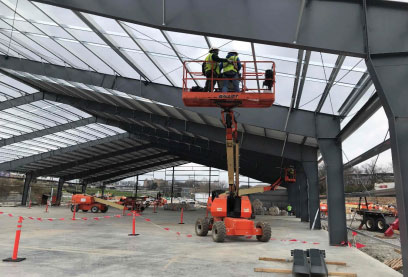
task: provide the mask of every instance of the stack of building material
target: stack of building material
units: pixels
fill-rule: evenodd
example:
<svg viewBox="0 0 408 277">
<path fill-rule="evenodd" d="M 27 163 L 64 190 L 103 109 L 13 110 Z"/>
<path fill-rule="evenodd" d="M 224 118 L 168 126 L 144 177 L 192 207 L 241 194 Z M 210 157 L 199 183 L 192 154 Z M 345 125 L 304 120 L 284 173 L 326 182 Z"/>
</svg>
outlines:
<svg viewBox="0 0 408 277">
<path fill-rule="evenodd" d="M 255 199 L 252 203 L 253 209 L 253 213 L 257 215 L 261 215 L 264 214 L 263 203 L 259 199 Z"/>
<path fill-rule="evenodd" d="M 280 209 L 278 207 L 274 206 L 275 207 L 270 207 L 269 210 L 269 215 L 275 216 L 279 216 L 280 214 Z"/>
<path fill-rule="evenodd" d="M 395 259 L 390 259 L 385 261 L 384 263 L 388 266 L 397 271 L 399 271 L 402 267 L 403 266 L 402 263 L 402 258 L 397 258 Z"/>
</svg>

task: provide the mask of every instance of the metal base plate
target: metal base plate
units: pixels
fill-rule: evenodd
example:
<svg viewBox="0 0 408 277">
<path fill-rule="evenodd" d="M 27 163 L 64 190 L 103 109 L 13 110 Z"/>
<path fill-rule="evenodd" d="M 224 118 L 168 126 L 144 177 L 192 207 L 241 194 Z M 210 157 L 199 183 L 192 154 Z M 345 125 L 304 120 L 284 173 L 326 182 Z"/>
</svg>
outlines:
<svg viewBox="0 0 408 277">
<path fill-rule="evenodd" d="M 137 236 L 141 234 L 139 234 L 130 234 L 127 236 Z"/>
<path fill-rule="evenodd" d="M 17 258 L 15 259 L 9 258 L 5 259 L 3 259 L 3 262 L 20 262 L 24 260 L 26 260 L 26 258 Z"/>
</svg>

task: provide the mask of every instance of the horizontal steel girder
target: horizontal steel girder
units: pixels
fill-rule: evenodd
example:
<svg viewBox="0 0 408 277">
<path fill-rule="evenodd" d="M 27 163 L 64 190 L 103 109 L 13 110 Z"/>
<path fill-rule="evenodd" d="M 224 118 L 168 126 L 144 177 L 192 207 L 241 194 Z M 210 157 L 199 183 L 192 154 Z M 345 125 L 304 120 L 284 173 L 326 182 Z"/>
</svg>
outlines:
<svg viewBox="0 0 408 277">
<path fill-rule="evenodd" d="M 6 162 L 0 163 L 0 171 L 15 170 L 22 166 L 26 165 L 30 163 L 34 163 L 53 156 L 66 153 L 69 153 L 79 149 L 85 149 L 92 146 L 98 145 L 103 143 L 115 141 L 126 138 L 128 138 L 131 136 L 127 133 L 112 136 L 83 143 L 63 148 L 51 151 L 30 156 L 19 159 Z"/>
<path fill-rule="evenodd" d="M 359 128 L 363 124 L 376 112 L 382 107 L 381 101 L 380 100 L 377 94 L 374 94 L 354 116 L 341 131 L 339 135 L 340 141 L 344 141 L 346 139 Z"/>
<path fill-rule="evenodd" d="M 122 149 L 93 156 L 87 158 L 59 164 L 54 166 L 34 171 L 36 176 L 58 175 L 60 175 L 56 173 L 63 171 L 79 166 L 97 161 L 120 156 L 126 154 L 139 151 L 148 149 L 152 147 L 152 144 L 146 143 L 148 144 L 144 144 L 131 147 Z"/>
<path fill-rule="evenodd" d="M 142 139 L 151 143 L 156 147 L 167 151 L 172 154 L 176 155 L 185 160 L 201 164 L 226 170 L 226 162 L 225 145 L 220 143 L 215 143 L 211 142 L 203 147 L 193 144 L 189 144 L 179 135 L 172 135 L 162 130 L 132 125 L 127 127 L 121 126 L 130 132 L 135 139 Z M 273 156 L 246 150 L 240 150 L 240 170 L 242 174 L 258 180 L 270 183 L 276 181 L 280 174 L 281 158 L 277 156 Z M 291 160 L 285 159 L 283 165 L 284 167 L 295 162 Z M 197 139 L 190 138 L 195 141 Z"/>
<path fill-rule="evenodd" d="M 361 1 L 334 1 L 330 0 L 312 1 L 306 1 L 305 6 L 303 0 L 259 0 L 255 1 L 237 0 L 224 1 L 223 5 L 229 8 L 227 13 L 222 9 L 214 9 L 208 14 L 208 7 L 219 7 L 219 0 L 171 0 L 163 7 L 165 2 L 160 0 L 141 0 L 137 1 L 129 0 L 100 0 L 94 3 L 80 0 L 34 0 L 39 2 L 130 22 L 165 30 L 269 44 L 281 46 L 365 57 L 366 50 L 364 46 L 364 24 L 365 20 Z M 408 43 L 408 36 L 403 35 L 408 24 L 407 7 L 406 3 L 397 3 L 390 1 L 367 1 L 368 36 L 370 37 L 370 50 L 373 54 L 406 51 L 405 47 Z"/>
<path fill-rule="evenodd" d="M 0 103 L 0 111 L 12 108 L 30 103 L 42 100 L 44 98 L 43 97 L 42 93 L 32 93 L 34 94 L 30 94 L 12 99 L 1 102 Z M 4 55 L 3 57 L 0 58 L 4 58 Z"/>
<path fill-rule="evenodd" d="M 172 128 L 182 132 L 189 132 L 196 136 L 201 136 L 206 138 L 211 141 L 220 142 L 225 143 L 225 129 L 209 125 L 186 121 L 178 119 L 125 108 L 118 108 L 112 105 L 78 98 L 64 95 L 53 94 L 48 92 L 44 94 L 45 99 L 70 105 L 89 113 L 93 111 L 115 115 L 120 117 L 134 119 L 160 125 L 166 128 Z M 260 152 L 276 156 L 280 156 L 283 145 L 283 141 L 245 133 L 240 133 L 239 136 L 241 138 L 241 148 L 245 150 L 250 150 L 256 152 Z M 284 157 L 294 160 L 301 160 L 303 154 L 303 159 L 307 160 L 311 160 L 315 158 L 313 154 L 308 155 L 309 152 L 313 152 L 313 147 L 286 142 Z"/>
<path fill-rule="evenodd" d="M 180 88 L 158 84 L 141 82 L 138 80 L 112 75 L 105 74 L 44 63 L 9 57 L 0 56 L 0 68 L 9 69 L 34 74 L 100 87 L 116 90 L 173 106 L 180 109 L 192 111 L 197 113 L 216 118 L 220 118 L 220 112 L 218 108 L 185 107 L 182 101 Z M 295 109 L 292 109 L 286 130 L 289 133 L 310 137 L 336 137 L 338 134 L 337 127 L 328 125 L 326 129 L 320 133 L 316 132 L 316 124 L 325 121 L 332 121 L 336 116 Z M 289 111 L 289 107 L 274 105 L 270 108 L 253 110 L 254 109 L 234 109 L 240 113 L 239 123 L 285 132 L 285 122 Z M 29 79 L 23 79 L 29 82 Z M 10 73 L 11 76 L 17 77 Z M 43 81 L 35 80 L 39 82 Z"/>
<path fill-rule="evenodd" d="M 391 148 L 391 144 L 390 139 L 388 139 L 383 142 L 379 144 L 350 161 L 345 164 L 344 165 L 344 169 L 347 169 L 359 164 L 383 152 Z"/>
<path fill-rule="evenodd" d="M 11 137 L 9 138 L 0 140 L 0 147 L 16 143 L 27 140 L 29 140 L 48 135 L 67 130 L 76 128 L 90 124 L 95 123 L 96 123 L 96 118 L 94 117 L 88 117 L 90 118 L 86 118 L 74 121 L 68 122 L 69 123 L 59 125 L 28 133 Z"/>
<path fill-rule="evenodd" d="M 130 165 L 133 164 L 144 162 L 148 162 L 162 157 L 166 157 L 169 156 L 169 152 L 161 152 L 161 153 L 150 155 L 129 160 L 123 161 L 116 163 L 112 163 L 104 166 L 98 167 L 78 173 L 68 174 L 70 175 L 65 175 L 62 177 L 66 180 L 81 179 L 92 177 L 96 177 L 98 176 L 93 176 L 107 171 L 118 170 L 118 171 L 122 169 L 122 168 Z"/>
<path fill-rule="evenodd" d="M 172 163 L 181 161 L 181 159 L 179 158 L 171 158 L 169 159 L 152 163 L 141 166 L 133 167 L 128 169 L 124 169 L 119 171 L 103 175 L 97 177 L 93 177 L 85 179 L 82 180 L 87 184 L 92 183 L 108 180 L 112 178 L 114 178 L 118 176 L 123 175 L 134 172 L 143 170 L 148 169 L 166 164 L 172 164 Z"/>
</svg>

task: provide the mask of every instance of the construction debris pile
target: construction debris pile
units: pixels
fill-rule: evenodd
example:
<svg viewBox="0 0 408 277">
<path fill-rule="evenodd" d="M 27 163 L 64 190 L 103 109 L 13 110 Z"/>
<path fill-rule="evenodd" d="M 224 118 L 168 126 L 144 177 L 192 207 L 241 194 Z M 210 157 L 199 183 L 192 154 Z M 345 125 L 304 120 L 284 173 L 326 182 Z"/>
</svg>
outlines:
<svg viewBox="0 0 408 277">
<path fill-rule="evenodd" d="M 164 210 L 168 210 L 179 211 L 183 208 L 184 211 L 191 211 L 196 210 L 195 206 L 193 204 L 185 203 L 171 203 L 163 205 Z"/>
</svg>

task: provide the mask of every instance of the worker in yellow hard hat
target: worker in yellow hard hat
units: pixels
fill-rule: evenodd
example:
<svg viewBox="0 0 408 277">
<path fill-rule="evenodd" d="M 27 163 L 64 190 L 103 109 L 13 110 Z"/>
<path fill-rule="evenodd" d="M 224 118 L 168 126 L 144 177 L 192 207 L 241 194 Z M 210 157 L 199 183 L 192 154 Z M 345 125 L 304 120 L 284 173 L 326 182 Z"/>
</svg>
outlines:
<svg viewBox="0 0 408 277">
<path fill-rule="evenodd" d="M 206 77 L 206 83 L 204 89 L 207 92 L 214 91 L 215 87 L 215 82 L 214 82 L 216 78 L 220 78 L 220 75 L 219 64 L 223 62 L 227 62 L 227 59 L 223 59 L 218 56 L 219 52 L 219 48 L 210 48 L 209 53 L 205 59 L 205 61 L 202 66 L 202 72 Z M 219 80 L 218 83 L 218 88 L 221 89 Z"/>
</svg>

